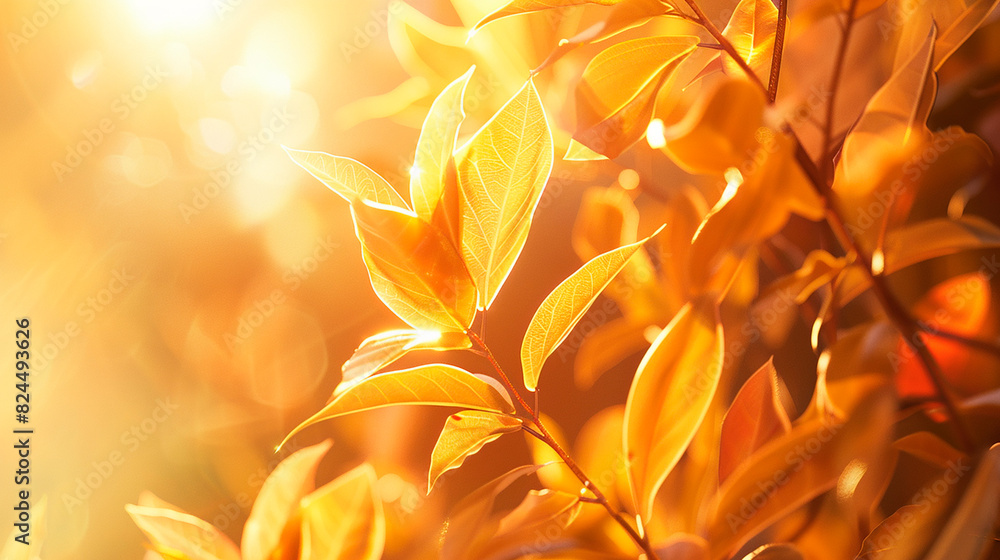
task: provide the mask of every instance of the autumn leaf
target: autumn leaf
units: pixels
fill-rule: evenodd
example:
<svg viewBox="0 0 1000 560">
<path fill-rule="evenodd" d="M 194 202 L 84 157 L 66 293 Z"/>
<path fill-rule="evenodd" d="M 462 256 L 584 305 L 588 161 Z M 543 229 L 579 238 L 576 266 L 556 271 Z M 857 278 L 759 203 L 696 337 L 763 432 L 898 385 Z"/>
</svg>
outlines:
<svg viewBox="0 0 1000 560">
<path fill-rule="evenodd" d="M 995 545 L 994 530 L 997 516 L 1000 511 L 1000 444 L 994 444 L 983 456 L 961 500 L 949 517 L 930 550 L 924 558 L 928 560 L 948 560 L 956 558 L 984 558 Z"/>
<path fill-rule="evenodd" d="M 777 375 L 772 358 L 754 373 L 740 389 L 733 401 L 723 420 L 719 451 L 719 479 L 720 485 L 737 466 L 751 456 L 753 452 L 777 436 L 788 432 L 792 428 L 785 402 L 790 402 L 790 397 Z"/>
<path fill-rule="evenodd" d="M 895 441 L 892 445 L 895 450 L 907 453 L 927 463 L 943 469 L 951 468 L 953 464 L 969 459 L 966 454 L 956 449 L 936 435 L 926 431 L 910 433 Z"/>
<path fill-rule="evenodd" d="M 661 0 L 618 0 L 611 8 L 607 16 L 568 39 L 562 39 L 546 59 L 534 72 L 537 73 L 553 64 L 568 53 L 580 46 L 605 40 L 618 34 L 643 24 L 657 16 L 678 15 L 676 8 Z"/>
<path fill-rule="evenodd" d="M 334 391 L 334 396 L 338 395 L 354 384 L 376 373 L 412 351 L 425 349 L 432 350 L 458 350 L 470 348 L 472 343 L 464 333 L 411 330 L 392 330 L 375 335 L 363 341 L 351 357 L 342 365 L 342 379 Z"/>
<path fill-rule="evenodd" d="M 472 323 L 476 309 L 476 290 L 459 254 L 444 233 L 407 211 L 392 207 L 366 202 L 352 206 L 357 235 L 362 244 L 362 255 L 368 270 L 371 283 L 376 293 L 386 306 L 415 329 L 443 331 L 463 331 Z"/>
<path fill-rule="evenodd" d="M 134 505 L 125 505 L 126 510 L 136 524 L 152 543 L 154 550 L 161 551 L 165 556 L 183 558 L 187 560 L 240 560 L 240 551 L 230 539 L 213 525 L 194 516 L 169 509 Z"/>
<path fill-rule="evenodd" d="M 486 16 L 473 27 L 474 31 L 479 29 L 491 22 L 509 16 L 538 11 L 590 4 L 609 6 L 620 3 L 623 0 L 511 0 L 510 2 Z"/>
<path fill-rule="evenodd" d="M 468 70 L 464 75 L 446 87 L 437 97 L 431 107 L 423 124 L 418 141 L 413 165 L 410 175 L 410 196 L 415 214 L 425 222 L 432 223 L 439 208 L 448 180 L 448 167 L 454 152 L 459 128 L 465 117 L 463 102 L 466 89 L 475 67 Z M 457 232 L 458 218 L 456 213 L 443 219 L 445 223 L 454 223 Z M 451 213 L 443 209 L 446 215 Z"/>
<path fill-rule="evenodd" d="M 384 547 L 386 530 L 382 502 L 377 492 L 377 478 L 373 467 L 366 463 L 341 476 L 302 499 L 302 543 L 301 560 L 379 560 Z"/>
<path fill-rule="evenodd" d="M 900 28 L 900 36 L 896 54 L 896 67 L 910 55 L 920 49 L 932 24 L 938 30 L 933 49 L 933 70 L 939 70 L 947 59 L 983 24 L 988 15 L 996 9 L 999 0 L 973 0 L 969 2 L 962 0 L 949 0 L 942 2 L 923 3 L 909 8 L 899 5 L 894 6 L 896 13 L 889 14 L 890 18 L 898 17 L 905 13 L 906 17 Z M 884 32 L 886 28 L 883 24 L 880 28 Z"/>
<path fill-rule="evenodd" d="M 686 450 L 702 422 L 714 395 L 722 371 L 723 349 L 723 335 L 714 306 L 698 303 L 685 306 L 655 340 L 640 364 L 628 394 L 624 423 L 625 454 L 629 462 L 629 479 L 639 514 L 647 519 L 652 512 L 653 500 L 660 486 Z"/>
<path fill-rule="evenodd" d="M 727 38 L 741 57 L 764 83 L 767 83 L 770 72 L 778 19 L 778 10 L 770 0 L 740 0 L 722 35 Z M 726 72 L 732 75 L 739 75 L 743 69 L 729 56 L 723 56 L 722 60 Z"/>
<path fill-rule="evenodd" d="M 712 549 L 712 558 L 726 558 L 748 540 L 783 516 L 803 505 L 818 495 L 837 486 L 843 472 L 851 463 L 863 469 L 885 448 L 893 422 L 894 401 L 885 391 L 876 391 L 852 410 L 846 423 L 815 417 L 797 423 L 791 431 L 763 446 L 733 472 L 719 489 L 711 510 L 710 520 L 706 528 L 708 540 Z M 860 476 L 853 484 L 862 482 Z"/>
<path fill-rule="evenodd" d="M 463 202 L 461 224 L 462 255 L 478 290 L 478 309 L 488 309 L 508 276 L 526 241 L 534 211 L 550 173 L 554 157 L 552 136 L 543 107 L 533 83 L 530 79 L 517 94 L 459 150 L 457 169 Z"/>
<path fill-rule="evenodd" d="M 333 443 L 328 440 L 322 443 L 299 450 L 283 460 L 265 480 L 259 492 L 244 526 L 241 543 L 242 560 L 268 560 L 274 557 L 281 558 L 287 557 L 279 549 L 284 548 L 289 522 L 297 517 L 300 501 L 315 488 L 314 479 L 318 465 Z M 295 524 L 291 529 L 294 539 L 294 549 L 298 548 L 299 525 Z"/>
<path fill-rule="evenodd" d="M 721 81 L 704 95 L 699 97 L 693 106 L 680 121 L 669 126 L 664 132 L 666 143 L 664 150 L 674 162 L 689 172 L 721 175 L 731 167 L 739 168 L 753 151 L 757 143 L 755 135 L 762 122 L 766 100 L 763 92 L 744 79 L 732 78 Z"/>
<path fill-rule="evenodd" d="M 835 257 L 823 249 L 816 249 L 808 254 L 801 265 L 795 272 L 781 277 L 770 284 L 760 297 L 762 301 L 789 296 L 798 304 L 802 304 L 814 293 L 823 286 L 831 283 L 850 262 L 846 257 Z"/>
<path fill-rule="evenodd" d="M 467 553 L 488 541 L 499 525 L 499 520 L 489 520 L 496 499 L 500 493 L 520 478 L 537 472 L 544 465 L 525 465 L 511 470 L 481 486 L 456 504 L 452 510 L 441 543 L 440 559 L 445 560 L 459 560 L 467 558 Z"/>
<path fill-rule="evenodd" d="M 294 162 L 351 204 L 356 204 L 360 199 L 405 209 L 408 205 L 386 180 L 363 164 L 352 159 L 336 156 L 321 152 L 297 150 L 283 147 Z"/>
<path fill-rule="evenodd" d="M 396 405 L 417 405 L 446 406 L 479 410 L 501 414 L 514 414 L 514 408 L 498 383 L 489 378 L 482 378 L 456 367 L 444 364 L 430 364 L 408 369 L 377 374 L 360 381 L 337 396 L 321 410 L 295 428 L 283 441 L 282 445 L 304 428 L 321 421 L 348 414 Z"/>
<path fill-rule="evenodd" d="M 565 280 L 548 295 L 536 311 L 529 325 L 523 340 L 521 350 L 521 361 L 525 387 L 530 391 L 535 391 L 543 364 L 548 357 L 568 335 L 591 306 L 597 297 L 643 245 L 660 231 L 662 227 L 652 235 L 638 242 L 607 252 L 592 259 Z"/>
<path fill-rule="evenodd" d="M 571 138 L 566 153 L 563 157 L 564 161 L 592 161 L 607 160 L 608 157 L 595 151 Z"/>
<path fill-rule="evenodd" d="M 522 421 L 511 416 L 471 410 L 450 415 L 432 452 L 431 463 L 428 476 L 428 495 L 438 478 L 446 471 L 460 467 L 466 458 L 478 452 L 482 447 L 506 433 L 520 431 Z"/>
<path fill-rule="evenodd" d="M 656 95 L 678 64 L 697 46 L 698 38 L 691 36 L 673 37 L 648 37 L 624 41 L 602 51 L 588 64 L 576 89 L 577 129 L 572 137 L 592 150 L 611 158 L 616 157 L 642 137 L 651 119 Z"/>
</svg>

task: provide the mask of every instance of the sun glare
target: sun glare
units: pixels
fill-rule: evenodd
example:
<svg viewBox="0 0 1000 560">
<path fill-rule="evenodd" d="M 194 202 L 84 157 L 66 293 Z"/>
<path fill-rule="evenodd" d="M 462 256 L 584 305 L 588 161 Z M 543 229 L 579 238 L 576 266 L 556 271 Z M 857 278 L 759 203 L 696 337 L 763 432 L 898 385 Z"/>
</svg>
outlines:
<svg viewBox="0 0 1000 560">
<path fill-rule="evenodd" d="M 216 18 L 215 9 L 211 0 L 128 0 L 136 21 L 147 30 L 154 32 L 177 31 L 185 31 L 199 28 L 211 23 Z"/>
</svg>

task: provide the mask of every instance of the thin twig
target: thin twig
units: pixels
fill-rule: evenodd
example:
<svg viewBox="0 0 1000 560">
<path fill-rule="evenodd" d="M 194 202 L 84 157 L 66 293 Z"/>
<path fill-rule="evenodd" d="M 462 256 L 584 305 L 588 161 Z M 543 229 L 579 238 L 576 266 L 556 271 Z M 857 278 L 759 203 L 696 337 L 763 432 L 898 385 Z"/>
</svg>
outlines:
<svg viewBox="0 0 1000 560">
<path fill-rule="evenodd" d="M 787 8 L 788 0 L 778 0 L 778 18 L 772 56 L 768 89 L 768 102 L 772 104 L 776 101 L 783 49 L 787 18 Z"/>
<path fill-rule="evenodd" d="M 698 5 L 696 0 L 685 0 L 689 7 L 694 11 L 697 22 L 709 32 L 718 42 L 727 53 L 747 75 L 749 79 L 766 92 L 767 88 L 738 52 L 732 44 L 706 15 Z"/>
<path fill-rule="evenodd" d="M 971 337 L 945 329 L 939 327 L 935 327 L 922 323 L 917 323 L 925 333 L 931 336 L 951 340 L 981 351 L 991 353 L 1000 357 L 1000 341 L 994 340 L 987 340 Z"/>
<path fill-rule="evenodd" d="M 602 492 L 586 475 L 569 455 L 550 434 L 535 411 L 524 399 L 513 385 L 503 369 L 483 339 L 472 331 L 467 331 L 468 336 L 485 354 L 487 359 L 499 376 L 501 381 L 511 392 L 522 408 L 531 417 L 538 431 L 524 428 L 552 448 L 584 486 L 588 490 L 594 494 L 594 500 L 605 508 L 609 514 L 628 534 L 635 543 L 645 554 L 649 560 L 659 560 L 647 537 L 638 533 L 619 511 L 615 510 Z"/>
</svg>

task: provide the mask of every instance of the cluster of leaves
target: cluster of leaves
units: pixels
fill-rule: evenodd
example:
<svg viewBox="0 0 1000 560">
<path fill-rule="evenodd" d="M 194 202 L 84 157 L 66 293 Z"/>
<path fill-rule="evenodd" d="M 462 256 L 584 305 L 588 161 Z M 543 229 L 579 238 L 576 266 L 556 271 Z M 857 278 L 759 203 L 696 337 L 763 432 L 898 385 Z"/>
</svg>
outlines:
<svg viewBox="0 0 1000 560">
<path fill-rule="evenodd" d="M 987 145 L 957 127 L 933 132 L 926 125 L 936 92 L 935 72 L 995 6 L 984 0 L 923 3 L 898 31 L 891 71 L 846 130 L 835 129 L 834 108 L 851 29 L 885 6 L 885 0 L 816 1 L 799 13 L 804 29 L 835 18 L 843 31 L 824 122 L 790 122 L 775 107 L 788 15 L 768 0 L 741 0 L 724 30 L 715 26 L 694 0 L 514 0 L 477 21 L 473 32 L 506 17 L 592 3 L 607 7 L 604 19 L 556 45 L 539 72 L 578 47 L 608 40 L 651 19 L 673 19 L 697 29 L 688 34 L 645 35 L 616 42 L 587 63 L 576 88 L 576 129 L 565 146 L 567 160 L 614 159 L 636 148 L 642 138 L 689 174 L 726 184 L 713 207 L 698 189 L 675 188 L 651 235 L 639 235 L 640 209 L 621 186 L 588 190 L 574 232 L 574 247 L 586 262 L 540 302 L 519 350 L 523 391 L 507 375 L 482 334 L 485 318 L 525 246 L 533 216 L 554 165 L 556 141 L 533 78 L 462 144 L 466 92 L 475 69 L 444 85 L 428 109 L 417 143 L 407 201 L 378 173 L 348 157 L 288 149 L 291 159 L 348 202 L 372 288 L 384 304 L 409 327 L 368 337 L 342 368 L 343 377 L 329 403 L 287 436 L 330 418 L 397 404 L 454 407 L 431 453 L 427 487 L 491 442 L 509 433 L 527 433 L 535 461 L 488 482 L 454 506 L 438 552 L 446 558 L 521 558 L 540 527 L 558 526 L 554 542 L 530 557 L 549 558 L 979 558 L 991 551 L 1000 505 L 1000 447 L 996 446 L 997 380 L 968 384 L 971 351 L 1000 356 L 998 342 L 977 338 L 989 308 L 990 284 L 977 273 L 948 278 L 913 306 L 900 301 L 886 277 L 935 258 L 1000 245 L 1000 227 L 964 212 L 970 185 L 993 161 Z M 314 492 L 311 479 L 327 444 L 296 452 L 276 469 L 263 488 L 243 532 L 242 558 L 380 558 L 385 526 L 371 466 L 361 466 Z M 538 390 L 545 361 L 566 339 L 603 292 L 617 302 L 623 316 L 595 329 L 577 352 L 576 380 L 584 388 L 625 357 L 645 349 L 625 400 L 592 417 L 571 450 L 553 422 L 531 407 L 524 395 Z M 238 559 L 242 552 L 211 526 L 151 497 L 128 510 L 165 558 Z M 782 335 L 743 326 L 787 302 L 811 323 L 815 368 L 781 374 L 770 359 L 749 376 L 736 377 L 750 344 L 786 342 Z M 838 247 L 817 247 L 761 288 L 759 264 L 776 260 L 772 240 L 792 223 L 826 227 Z M 392 371 L 392 363 L 418 350 L 466 350 L 481 356 L 493 371 L 487 376 L 439 362 Z M 703 94 L 673 122 L 660 121 L 656 108 L 693 81 L 704 82 Z M 513 510 L 495 511 L 499 493 L 523 476 L 536 475 L 545 488 L 531 490 Z M 812 400 L 798 413 L 784 381 L 788 375 L 815 377 Z M 946 215 L 926 216 L 914 210 L 922 193 L 955 191 Z M 848 328 L 838 325 L 839 312 L 865 293 L 875 298 L 869 314 Z M 858 227 L 843 218 L 848 210 L 876 207 L 877 227 Z M 899 467 L 917 460 L 932 474 L 910 487 Z M 915 176 L 907 171 L 930 149 L 938 155 Z M 887 511 L 888 491 L 917 496 Z M 808 146 L 798 136 L 814 124 L 819 140 Z M 412 43 L 420 30 L 403 26 Z"/>
</svg>

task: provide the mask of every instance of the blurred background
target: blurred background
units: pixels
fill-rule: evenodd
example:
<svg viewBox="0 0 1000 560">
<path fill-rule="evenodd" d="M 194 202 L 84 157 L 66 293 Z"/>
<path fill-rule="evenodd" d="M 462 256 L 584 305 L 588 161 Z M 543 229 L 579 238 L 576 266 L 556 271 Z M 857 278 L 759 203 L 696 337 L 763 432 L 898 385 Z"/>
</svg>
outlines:
<svg viewBox="0 0 1000 560">
<path fill-rule="evenodd" d="M 483 66 L 470 90 L 468 135 L 513 93 L 558 40 L 580 26 L 580 11 L 499 22 L 472 39 L 473 55 L 464 49 L 464 28 L 504 2 L 477 0 L 459 13 L 447 0 L 366 1 L 189 0 L 6 0 L 0 7 L 4 43 L 0 93 L 0 320 L 5 322 L 0 346 L 13 355 L 14 318 L 29 317 L 32 325 L 32 493 L 48 497 L 44 559 L 143 558 L 142 538 L 122 508 L 146 490 L 212 523 L 237 540 L 262 479 L 286 453 L 330 436 L 335 443 L 318 476 L 320 485 L 366 458 L 376 464 L 391 529 L 403 536 L 389 539 L 387 557 L 406 557 L 407 542 L 435 542 L 445 505 L 481 481 L 529 459 L 518 438 L 504 438 L 468 461 L 469 468 L 447 476 L 429 500 L 424 495 L 430 450 L 447 412 L 409 408 L 361 414 L 309 429 L 277 455 L 273 448 L 289 430 L 324 404 L 340 377 L 340 366 L 366 336 L 403 325 L 382 306 L 370 289 L 346 204 L 290 162 L 280 145 L 350 156 L 372 166 L 404 193 L 414 145 L 428 100 L 473 63 Z M 585 186 L 612 184 L 623 167 L 607 162 L 557 166 L 538 211 L 526 250 L 489 317 L 492 346 L 512 363 L 533 307 L 580 262 L 570 247 L 570 230 Z M 942 92 L 955 91 L 938 124 L 965 124 L 997 146 L 1000 115 L 996 110 L 997 32 L 981 33 L 942 72 Z M 543 409 L 574 435 L 585 420 L 610 402 L 623 402 L 636 355 L 584 393 L 573 390 L 571 356 L 551 360 L 546 381 L 566 391 L 541 395 Z M 553 121 L 571 130 L 572 115 L 563 110 L 580 64 L 564 64 L 539 79 Z M 2 535 L 11 524 L 13 451 L 0 441 Z M 662 155 L 646 148 L 624 163 L 644 176 L 680 177 Z M 0 425 L 13 427 L 13 382 L 8 375 L 0 386 Z M 482 372 L 484 364 L 464 356 L 433 356 Z M 805 384 L 792 390 L 801 402 L 812 388 Z M 428 46 L 413 28 L 441 39 Z M 974 105 L 961 99 L 968 91 L 981 92 Z M 419 55 L 426 48 L 441 50 L 432 60 Z M 559 131 L 556 143 L 565 150 L 567 133 Z M 721 25 L 731 14 L 718 2 Z"/>
</svg>

